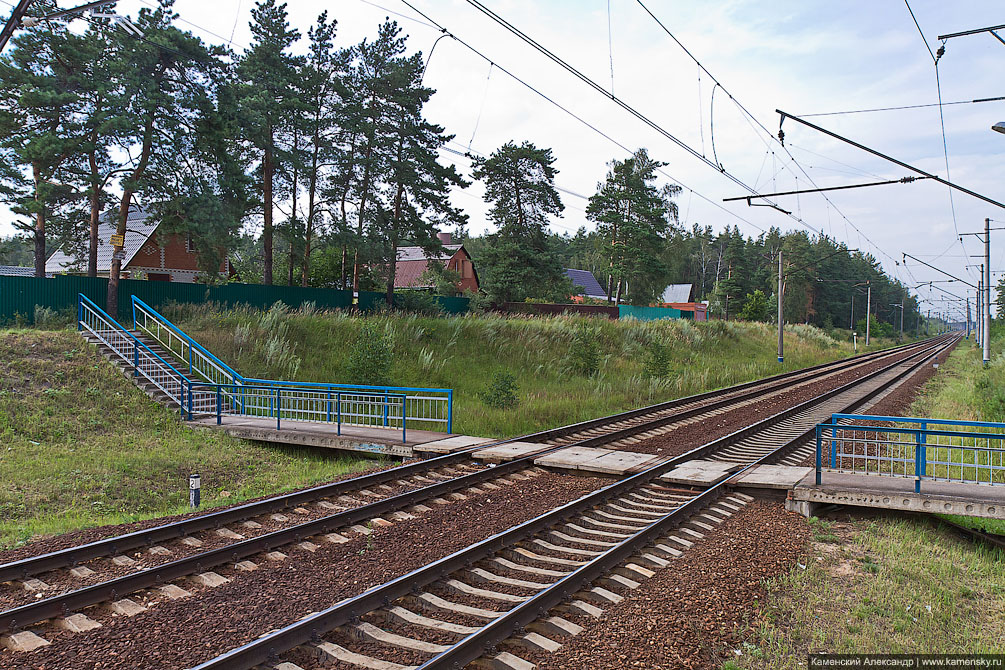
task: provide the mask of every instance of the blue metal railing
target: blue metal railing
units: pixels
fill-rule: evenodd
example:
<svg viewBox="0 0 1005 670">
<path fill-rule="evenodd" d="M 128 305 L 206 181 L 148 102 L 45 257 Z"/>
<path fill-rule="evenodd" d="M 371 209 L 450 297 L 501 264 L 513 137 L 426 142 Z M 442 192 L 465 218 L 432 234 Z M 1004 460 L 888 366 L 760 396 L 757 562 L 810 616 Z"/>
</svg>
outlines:
<svg viewBox="0 0 1005 670">
<path fill-rule="evenodd" d="M 189 373 L 227 390 L 232 401 L 240 402 L 236 387 L 253 385 L 284 388 L 285 392 L 303 394 L 304 401 L 309 401 L 316 388 L 329 393 L 355 393 L 373 397 L 380 396 L 385 411 L 388 407 L 389 398 L 405 395 L 404 414 L 413 426 L 417 423 L 445 425 L 447 434 L 452 433 L 453 405 L 453 390 L 440 388 L 377 386 L 271 380 L 242 376 L 202 346 L 181 329 L 138 298 L 132 295 L 134 328 L 148 334 L 167 349 L 189 364 Z M 386 420 L 383 426 L 391 427 Z"/>
<path fill-rule="evenodd" d="M 816 484 L 821 484 L 823 471 L 907 478 L 914 478 L 916 492 L 920 492 L 922 481 L 948 481 L 974 484 L 1005 485 L 1005 423 L 924 418 L 845 414 L 833 414 L 829 421 L 816 426 Z M 825 451 L 828 467 L 824 467 Z"/>
</svg>

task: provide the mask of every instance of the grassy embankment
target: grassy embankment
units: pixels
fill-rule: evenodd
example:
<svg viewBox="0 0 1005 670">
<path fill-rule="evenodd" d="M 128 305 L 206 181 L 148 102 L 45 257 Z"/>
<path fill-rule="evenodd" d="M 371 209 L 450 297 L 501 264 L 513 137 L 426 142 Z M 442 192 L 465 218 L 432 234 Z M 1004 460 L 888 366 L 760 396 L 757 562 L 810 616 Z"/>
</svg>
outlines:
<svg viewBox="0 0 1005 670">
<path fill-rule="evenodd" d="M 391 336 L 393 343 L 392 381 L 396 385 L 455 389 L 454 432 L 483 436 L 510 437 L 728 385 L 852 355 L 851 343 L 835 341 L 816 328 L 800 326 L 787 328 L 785 365 L 777 364 L 775 330 L 768 324 L 725 322 L 585 320 L 599 330 L 600 368 L 597 374 L 588 376 L 575 372 L 569 359 L 580 318 L 506 318 L 492 315 L 445 318 L 375 315 L 366 318 Z M 345 375 L 346 363 L 363 321 L 340 313 L 293 312 L 279 315 L 245 310 L 218 311 L 180 306 L 167 312 L 190 335 L 243 375 L 313 382 L 352 382 Z M 518 378 L 520 406 L 515 409 L 497 409 L 486 405 L 479 397 L 494 373 L 507 370 Z M 655 340 L 668 343 L 669 365 L 662 380 L 645 376 L 643 367 Z M 875 348 L 893 345 L 893 341 L 876 341 Z"/>
<path fill-rule="evenodd" d="M 213 432 L 190 430 L 171 412 L 152 402 L 72 331 L 0 330 L 0 479 L 7 484 L 0 492 L 0 549 L 40 535 L 185 511 L 187 474 L 201 473 L 206 508 L 316 483 L 365 467 L 366 463 L 319 450 L 263 447 Z M 515 435 L 775 373 L 773 330 L 766 324 L 598 321 L 603 370 L 591 378 L 569 372 L 567 358 L 577 319 L 504 319 L 499 317 L 425 318 L 380 315 L 369 317 L 394 337 L 394 381 L 404 385 L 447 386 L 457 389 L 455 431 L 484 435 Z M 247 374 L 310 381 L 344 381 L 339 373 L 362 321 L 337 314 L 236 312 L 219 313 L 191 308 L 171 315 L 222 358 Z M 850 355 L 849 345 L 835 342 L 816 329 L 797 327 L 789 332 L 785 370 Z M 489 408 L 477 397 L 493 373 L 503 368 L 519 375 L 521 406 L 507 410 Z M 651 380 L 642 374 L 647 348 L 656 337 L 670 342 L 670 366 L 666 380 Z"/>
<path fill-rule="evenodd" d="M 733 665 L 745 668 L 789 668 L 806 663 L 806 653 L 1005 653 L 1005 551 L 964 540 L 933 520 L 880 518 L 839 524 L 813 520 L 815 539 L 805 568 L 796 567 L 789 575 L 769 585 L 769 598 L 755 622 L 756 632 Z M 962 342 L 919 395 L 909 412 L 914 416 L 999 421 L 1005 420 L 1005 331 L 992 342 L 992 363 L 987 370 L 982 369 L 980 352 L 969 342 Z M 1005 523 L 949 516 L 954 521 L 1005 534 Z"/>
<path fill-rule="evenodd" d="M 188 429 L 175 414 L 152 401 L 72 331 L 0 330 L 0 482 L 0 550 L 33 538 L 80 528 L 187 512 L 187 476 L 194 471 L 202 475 L 204 508 L 329 480 L 369 466 L 374 462 L 314 450 L 294 448 L 269 448 L 216 433 Z"/>
</svg>

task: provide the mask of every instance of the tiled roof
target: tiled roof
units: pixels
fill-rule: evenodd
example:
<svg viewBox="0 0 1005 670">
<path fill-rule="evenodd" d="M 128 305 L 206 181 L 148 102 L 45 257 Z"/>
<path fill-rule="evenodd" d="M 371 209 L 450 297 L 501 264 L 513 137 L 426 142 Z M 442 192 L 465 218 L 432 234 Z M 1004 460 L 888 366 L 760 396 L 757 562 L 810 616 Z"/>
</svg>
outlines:
<svg viewBox="0 0 1005 670">
<path fill-rule="evenodd" d="M 125 259 L 122 265 L 124 269 L 137 252 L 158 227 L 158 222 L 151 219 L 145 209 L 133 208 L 129 213 L 126 224 L 127 228 L 124 241 Z M 109 241 L 116 229 L 115 210 L 108 210 L 101 215 L 99 221 L 97 257 L 97 272 L 101 273 L 110 271 L 113 249 Z M 70 271 L 83 271 L 86 266 L 86 257 L 70 255 L 59 249 L 46 262 L 46 273 L 58 273 Z"/>
<path fill-rule="evenodd" d="M 582 288 L 584 293 L 587 297 L 600 298 L 607 299 L 606 292 L 590 271 L 574 269 L 566 269 L 565 274 L 572 282 L 574 286 Z"/>
<path fill-rule="evenodd" d="M 16 276 L 31 277 L 35 276 L 35 271 L 34 267 L 0 265 L 0 275 L 5 276 Z"/>
<path fill-rule="evenodd" d="M 400 261 L 396 264 L 394 284 L 396 288 L 432 288 L 432 283 L 423 279 L 422 276 L 425 272 L 430 261 L 425 259 L 420 260 Z M 431 262 L 439 262 L 445 264 L 446 259 L 439 259 Z"/>
</svg>

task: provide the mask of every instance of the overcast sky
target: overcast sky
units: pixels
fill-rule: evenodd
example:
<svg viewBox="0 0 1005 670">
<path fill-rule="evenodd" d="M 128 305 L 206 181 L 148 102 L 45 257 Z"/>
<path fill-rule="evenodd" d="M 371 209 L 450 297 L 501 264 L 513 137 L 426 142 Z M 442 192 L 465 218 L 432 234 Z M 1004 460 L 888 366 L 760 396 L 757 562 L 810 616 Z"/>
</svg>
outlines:
<svg viewBox="0 0 1005 670">
<path fill-rule="evenodd" d="M 935 52 L 940 34 L 1005 23 L 1001 2 L 914 0 L 911 4 L 925 38 L 920 34 L 904 2 L 895 0 L 782 0 L 699 2 L 647 0 L 646 4 L 722 85 L 712 101 L 714 83 L 634 0 L 484 0 L 487 6 L 709 159 L 714 155 L 727 171 L 761 193 L 811 187 L 803 169 L 819 187 L 901 178 L 911 173 L 788 120 L 784 126 L 788 153 L 743 115 L 731 96 L 772 133 L 778 130 L 777 108 L 798 115 L 937 102 L 936 71 L 926 43 Z M 683 225 L 737 226 L 751 237 L 772 226 L 823 232 L 852 247 L 873 253 L 888 272 L 910 284 L 946 277 L 915 263 L 896 265 L 905 251 L 976 284 L 977 271 L 964 266 L 981 262 L 982 245 L 972 236 L 961 247 L 956 234 L 981 230 L 986 216 L 1005 226 L 1005 210 L 956 192 L 954 221 L 949 189 L 931 181 L 837 192 L 776 199 L 806 225 L 774 210 L 720 201 L 747 192 L 551 62 L 462 0 L 410 0 L 417 8 L 506 69 L 626 147 L 645 147 L 685 189 L 678 199 Z M 486 153 L 510 139 L 553 148 L 567 212 L 552 224 L 555 231 L 571 233 L 585 225 L 585 201 L 605 174 L 609 160 L 626 156 L 622 149 L 494 67 L 448 37 L 438 43 L 427 70 L 426 83 L 438 91 L 427 107 L 427 116 L 456 135 L 454 149 Z M 1005 200 L 1005 136 L 990 131 L 992 123 L 1005 120 L 1003 102 L 943 106 L 951 180 L 996 200 Z M 947 176 L 938 106 L 918 109 L 813 117 L 815 123 L 943 177 Z M 304 34 L 325 7 L 339 22 L 338 42 L 346 46 L 372 36 L 385 15 L 398 21 L 409 36 L 409 47 L 427 54 L 440 33 L 399 0 L 294 0 L 290 5 L 291 23 Z M 1005 95 L 1001 74 L 1005 46 L 989 34 L 950 39 L 939 65 L 944 103 Z M 252 41 L 248 25 L 253 0 L 177 0 L 181 24 L 209 42 L 230 42 L 240 52 Z M 469 212 L 473 233 L 488 228 L 478 183 L 455 195 L 455 203 Z M 992 258 L 992 270 L 1004 269 L 1005 233 L 1001 231 Z M 147 0 L 121 0 L 117 12 L 134 15 Z M 12 233 L 10 213 L 0 212 L 0 234 Z M 466 158 L 444 153 L 466 173 L 470 167 Z M 962 297 L 965 287 L 957 283 L 939 285 Z M 940 296 L 926 287 L 919 295 Z"/>
</svg>

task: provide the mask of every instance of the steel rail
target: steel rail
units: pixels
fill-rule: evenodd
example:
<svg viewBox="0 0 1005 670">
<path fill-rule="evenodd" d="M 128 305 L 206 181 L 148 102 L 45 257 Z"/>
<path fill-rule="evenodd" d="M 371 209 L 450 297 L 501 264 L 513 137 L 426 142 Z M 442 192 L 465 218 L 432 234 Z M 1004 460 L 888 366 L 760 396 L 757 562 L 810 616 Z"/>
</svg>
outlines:
<svg viewBox="0 0 1005 670">
<path fill-rule="evenodd" d="M 194 533 L 214 529 L 252 517 L 281 511 L 317 499 L 334 496 L 412 476 L 426 470 L 450 465 L 465 460 L 476 450 L 517 441 L 547 441 L 617 422 L 698 402 L 727 393 L 729 398 L 687 411 L 677 420 L 674 415 L 656 420 L 662 425 L 694 415 L 696 410 L 706 411 L 757 395 L 757 389 L 799 375 L 819 372 L 828 374 L 874 359 L 878 359 L 920 346 L 924 343 L 912 343 L 878 352 L 872 352 L 690 396 L 616 414 L 465 449 L 449 454 L 347 480 L 323 485 L 141 530 L 0 565 L 0 582 L 27 578 L 57 569 L 73 567 L 87 561 L 175 539 Z M 622 438 L 655 427 L 645 423 L 623 429 Z M 579 446 L 596 446 L 601 438 L 592 438 Z M 741 393 L 752 389 L 752 393 Z"/>
<path fill-rule="evenodd" d="M 196 666 L 192 670 L 244 670 L 273 661 L 282 653 L 316 639 L 327 632 L 358 619 L 361 615 L 384 606 L 450 574 L 570 517 L 647 483 L 680 464 L 726 447 L 757 431 L 766 429 L 793 415 L 904 363 L 902 359 L 849 383 L 673 458 L 663 463 L 598 490 L 504 531 L 418 569 L 344 600 L 330 608 L 310 615 L 286 627 L 268 634 Z M 519 610 L 521 624 L 514 624 L 502 638 L 494 635 L 489 647 L 507 638 L 518 625 L 527 625 L 548 610 L 536 596 L 450 648 L 480 639 L 487 627 L 497 632 L 496 623 L 502 620 L 516 621 L 507 617 Z M 708 500 L 711 494 L 707 491 L 656 523 L 662 523 L 660 533 L 666 530 L 665 520 L 680 518 L 681 510 L 690 510 Z M 451 658 L 442 665 L 429 665 L 451 651 L 447 650 L 421 667 L 458 667 L 480 656 L 481 652 L 470 658 Z M 949 345 L 940 340 L 927 343 L 926 348 L 910 357 L 919 356 Z M 590 566 L 599 565 L 596 558 L 558 583 L 571 584 L 568 580 Z M 627 540 L 634 548 L 644 530 Z M 557 593 L 552 586 L 541 593 Z M 561 602 L 567 594 L 562 590 Z M 524 615 L 533 617 L 526 621 Z"/>
<path fill-rule="evenodd" d="M 755 466 L 768 462 L 795 448 L 804 441 L 806 435 L 802 434 L 787 441 L 765 456 L 744 466 L 734 475 L 714 485 L 668 514 L 662 517 L 530 598 L 419 666 L 419 670 L 443 670 L 462 667 L 480 657 L 487 651 L 510 637 L 517 631 L 539 619 L 552 608 L 628 559 L 667 533 L 680 527 L 688 518 L 715 501 L 732 487 L 730 482 Z M 912 372 L 953 343 L 945 342 L 935 348 L 935 353 L 912 365 L 906 372 L 899 374 L 866 396 L 873 397 L 882 390 L 897 383 L 906 373 Z M 849 412 L 869 398 L 858 398 L 848 405 Z"/>
<path fill-rule="evenodd" d="M 17 607 L 0 613 L 0 631 L 10 631 L 76 610 L 227 563 L 236 562 L 246 557 L 380 516 L 431 498 L 439 497 L 524 468 L 541 455 L 572 446 L 595 446 L 652 428 L 652 422 L 662 425 L 707 411 L 709 407 L 701 406 L 682 413 L 616 431 L 609 434 L 568 444 L 545 446 L 541 450 L 506 463 L 407 492 L 358 507 L 156 566 L 134 573 Z M 359 480 L 355 479 L 267 500 L 276 504 L 260 513 L 265 513 L 294 506 L 313 491 L 341 485 L 340 490 L 355 482 L 349 489 L 358 489 Z M 376 473 L 385 476 L 382 481 L 401 479 L 403 469 L 416 469 L 444 459 L 439 458 Z M 467 453 L 446 455 L 455 457 L 450 463 L 464 459 Z M 732 398 L 715 406 L 735 402 L 738 398 Z M 246 513 L 230 519 L 235 520 L 248 517 Z M 743 398 L 756 395 L 756 391 L 744 394 Z M 249 506 L 241 506 L 224 512 L 236 511 Z"/>
</svg>

